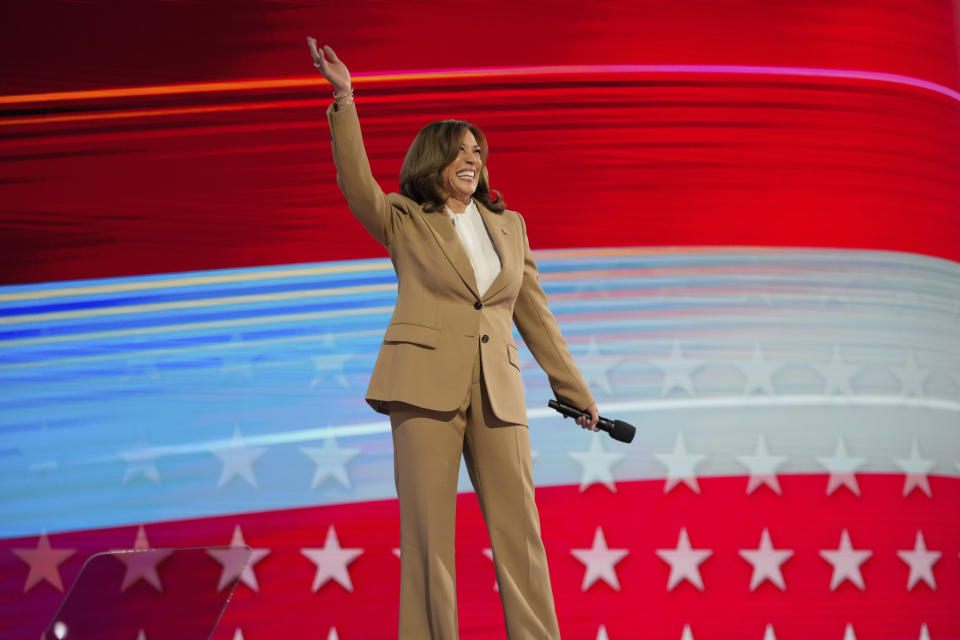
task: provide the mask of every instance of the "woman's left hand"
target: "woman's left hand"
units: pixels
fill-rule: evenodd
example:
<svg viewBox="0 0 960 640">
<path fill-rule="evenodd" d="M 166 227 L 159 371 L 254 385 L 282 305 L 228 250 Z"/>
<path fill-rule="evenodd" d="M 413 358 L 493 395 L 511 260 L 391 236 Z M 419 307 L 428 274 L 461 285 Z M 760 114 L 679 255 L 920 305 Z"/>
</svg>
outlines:
<svg viewBox="0 0 960 640">
<path fill-rule="evenodd" d="M 590 414 L 589 418 L 584 416 L 576 418 L 576 422 L 584 429 L 591 429 L 596 432 L 600 429 L 596 426 L 598 421 L 598 408 L 596 404 L 594 404 L 585 410 Z"/>
</svg>

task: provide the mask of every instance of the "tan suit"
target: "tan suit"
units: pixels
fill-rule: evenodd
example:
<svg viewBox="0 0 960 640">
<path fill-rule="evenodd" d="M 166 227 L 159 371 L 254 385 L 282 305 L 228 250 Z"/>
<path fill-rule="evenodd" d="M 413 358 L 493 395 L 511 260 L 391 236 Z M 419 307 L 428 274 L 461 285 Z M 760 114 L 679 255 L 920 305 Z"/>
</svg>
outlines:
<svg viewBox="0 0 960 640">
<path fill-rule="evenodd" d="M 385 195 L 373 178 L 365 152 L 355 106 L 331 107 L 327 111 L 340 187 L 354 216 L 389 251 L 399 282 L 398 300 L 372 374 L 366 399 L 378 411 L 392 415 L 396 479 L 400 499 L 402 556 L 400 638 L 455 638 L 457 634 L 453 560 L 453 533 L 457 475 L 462 450 L 490 532 L 508 633 L 511 638 L 559 638 L 533 493 L 526 409 L 517 350 L 511 331 L 514 323 L 537 362 L 545 369 L 556 397 L 584 410 L 595 402 L 572 359 L 539 282 L 522 217 L 516 212 L 495 213 L 476 203 L 501 262 L 501 271 L 487 291 L 479 295 L 470 261 L 449 218 L 444 212 L 427 213 L 416 201 L 396 193 Z"/>
</svg>

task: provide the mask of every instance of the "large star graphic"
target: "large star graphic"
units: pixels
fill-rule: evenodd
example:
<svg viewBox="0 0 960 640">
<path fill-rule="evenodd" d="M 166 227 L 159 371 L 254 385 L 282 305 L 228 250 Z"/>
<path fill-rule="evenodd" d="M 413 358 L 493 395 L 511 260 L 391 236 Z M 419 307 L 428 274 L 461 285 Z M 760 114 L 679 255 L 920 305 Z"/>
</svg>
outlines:
<svg viewBox="0 0 960 640">
<path fill-rule="evenodd" d="M 848 456 L 845 443 L 842 437 L 838 437 L 836 451 L 832 457 L 818 457 L 817 460 L 830 471 L 826 493 L 829 497 L 840 485 L 845 486 L 853 493 L 859 497 L 860 491 L 854 472 L 865 462 L 865 458 L 856 458 Z"/>
<path fill-rule="evenodd" d="M 620 584 L 614 566 L 629 554 L 629 549 L 609 549 L 602 528 L 597 525 L 591 549 L 572 549 L 571 554 L 584 564 L 586 568 L 581 587 L 582 592 L 591 587 L 596 581 L 601 579 L 616 591 L 620 591 Z"/>
<path fill-rule="evenodd" d="M 256 477 L 253 470 L 253 463 L 268 451 L 268 447 L 259 447 L 245 446 L 242 434 L 236 426 L 229 446 L 210 450 L 223 464 L 217 487 L 222 487 L 235 477 L 241 477 L 251 486 L 255 488 L 258 486 Z"/>
<path fill-rule="evenodd" d="M 26 549 L 15 548 L 11 550 L 16 556 L 29 565 L 29 571 L 23 591 L 25 593 L 42 580 L 46 581 L 59 591 L 63 593 L 63 586 L 59 572 L 58 566 L 75 553 L 76 549 L 59 548 L 55 549 L 51 547 L 47 533 L 43 532 L 40 536 L 36 548 Z"/>
<path fill-rule="evenodd" d="M 784 592 L 786 587 L 781 571 L 781 565 L 794 555 L 794 550 L 777 550 L 773 548 L 772 542 L 767 528 L 763 528 L 759 548 L 754 550 L 739 550 L 739 554 L 752 565 L 753 569 L 749 588 L 752 592 L 765 580 L 769 580 Z"/>
<path fill-rule="evenodd" d="M 906 474 L 903 492 L 904 497 L 910 494 L 914 489 L 918 488 L 924 492 L 928 497 L 932 495 L 927 474 L 935 465 L 935 461 L 922 458 L 917 441 L 913 441 L 910 457 L 906 459 L 896 459 L 895 462 Z"/>
<path fill-rule="evenodd" d="M 922 532 L 918 531 L 916 536 L 914 550 L 898 550 L 897 554 L 909 567 L 909 574 L 907 584 L 907 591 L 911 591 L 921 579 L 933 590 L 938 590 L 933 573 L 933 565 L 942 557 L 942 552 L 927 550 Z"/>
<path fill-rule="evenodd" d="M 736 456 L 739 461 L 750 470 L 750 475 L 745 493 L 749 495 L 761 485 L 766 485 L 778 495 L 781 495 L 781 490 L 776 473 L 777 468 L 787 460 L 787 456 L 771 456 L 768 451 L 764 436 L 761 434 L 758 439 L 755 453 L 751 456 Z"/>
<path fill-rule="evenodd" d="M 336 349 L 335 342 L 331 334 L 327 334 L 324 339 L 323 346 L 329 352 L 310 357 L 316 371 L 315 377 L 310 381 L 309 386 L 314 387 L 322 383 L 324 379 L 332 377 L 344 388 L 349 388 L 349 382 L 344 372 L 344 364 L 353 357 L 353 353 L 345 353 Z"/>
<path fill-rule="evenodd" d="M 586 354 L 577 357 L 577 364 L 586 383 L 592 388 L 599 387 L 608 395 L 613 394 L 613 388 L 609 379 L 609 372 L 625 359 L 621 356 L 601 355 L 595 336 L 591 336 Z"/>
<path fill-rule="evenodd" d="M 231 583 L 239 576 L 242 582 L 255 592 L 259 592 L 259 584 L 253 567 L 270 553 L 270 549 L 251 549 L 245 541 L 241 528 L 238 524 L 235 528 L 229 548 L 225 549 L 211 549 L 207 552 L 222 565 L 222 570 L 218 585 L 218 590 L 222 590 Z"/>
<path fill-rule="evenodd" d="M 865 590 L 865 584 L 859 567 L 874 554 L 870 550 L 854 550 L 847 529 L 842 529 L 840 547 L 835 550 L 821 550 L 820 555 L 833 566 L 833 570 L 830 587 L 831 591 L 835 590 L 844 580 L 848 580 L 858 587 L 861 591 Z"/>
<path fill-rule="evenodd" d="M 838 346 L 834 345 L 832 351 L 832 355 L 830 363 L 826 365 L 819 365 L 818 370 L 824 378 L 825 382 L 824 396 L 830 396 L 835 393 L 841 393 L 852 397 L 853 393 L 851 382 L 858 367 L 845 364 L 840 355 Z"/>
<path fill-rule="evenodd" d="M 353 587 L 347 567 L 363 553 L 362 548 L 342 548 L 337 537 L 334 526 L 330 525 L 323 548 L 302 548 L 301 553 L 312 561 L 317 567 L 312 587 L 312 592 L 317 592 L 324 584 L 333 579 L 349 592 L 353 592 Z"/>
<path fill-rule="evenodd" d="M 903 397 L 913 396 L 920 397 L 924 397 L 924 393 L 923 386 L 926 379 L 930 375 L 929 371 L 925 371 L 920 369 L 917 364 L 915 352 L 911 350 L 904 365 L 890 369 L 900 381 L 902 386 L 902 393 Z"/>
<path fill-rule="evenodd" d="M 661 391 L 661 397 L 665 397 L 676 387 L 686 390 L 690 396 L 694 396 L 695 392 L 692 380 L 692 374 L 703 364 L 704 360 L 685 358 L 682 354 L 678 339 L 673 341 L 671 356 L 667 359 L 651 358 L 650 362 L 663 371 L 665 375 Z"/>
<path fill-rule="evenodd" d="M 671 590 L 683 580 L 687 580 L 702 592 L 704 587 L 699 570 L 699 565 L 712 555 L 713 551 L 706 549 L 692 549 L 685 526 L 680 532 L 676 549 L 657 549 L 656 554 L 671 567 L 670 574 L 668 579 L 667 590 Z"/>
<path fill-rule="evenodd" d="M 751 361 L 738 366 L 745 375 L 746 379 L 744 395 L 749 396 L 753 391 L 760 390 L 770 395 L 774 394 L 772 376 L 780 366 L 766 361 L 763 356 L 759 343 L 754 343 L 754 348 Z"/>
<path fill-rule="evenodd" d="M 584 492 L 588 486 L 599 481 L 613 493 L 617 491 L 613 478 L 612 467 L 625 457 L 623 453 L 606 452 L 601 444 L 598 432 L 593 432 L 590 446 L 588 450 L 583 452 L 569 452 L 569 456 L 582 466 L 582 471 L 580 485 L 580 493 Z"/>
<path fill-rule="evenodd" d="M 316 465 L 316 468 L 311 487 L 315 488 L 328 478 L 336 479 L 344 488 L 351 488 L 350 480 L 345 466 L 362 451 L 357 448 L 338 448 L 335 439 L 331 437 L 325 440 L 323 447 L 300 447 L 301 452 L 311 458 Z"/>
<path fill-rule="evenodd" d="M 162 592 L 163 588 L 157 570 L 158 564 L 174 552 L 168 549 L 151 549 L 144 527 L 142 524 L 138 530 L 134 545 L 132 550 L 115 550 L 112 555 L 127 567 L 121 586 L 121 591 L 124 591 L 141 579 L 153 586 L 157 591 Z"/>
<path fill-rule="evenodd" d="M 668 493 L 681 482 L 686 485 L 698 495 L 700 491 L 695 473 L 696 467 L 708 457 L 703 454 L 691 454 L 687 452 L 686 445 L 682 433 L 678 433 L 675 443 L 674 451 L 668 454 L 662 453 L 653 454 L 659 461 L 667 467 L 667 476 L 664 493 Z"/>
<path fill-rule="evenodd" d="M 132 448 L 118 452 L 118 456 L 126 462 L 127 466 L 122 479 L 122 483 L 126 484 L 138 475 L 142 475 L 157 485 L 160 481 L 159 474 L 154 460 L 161 456 L 158 450 L 147 445 L 145 438 L 141 435 L 136 445 Z"/>
</svg>

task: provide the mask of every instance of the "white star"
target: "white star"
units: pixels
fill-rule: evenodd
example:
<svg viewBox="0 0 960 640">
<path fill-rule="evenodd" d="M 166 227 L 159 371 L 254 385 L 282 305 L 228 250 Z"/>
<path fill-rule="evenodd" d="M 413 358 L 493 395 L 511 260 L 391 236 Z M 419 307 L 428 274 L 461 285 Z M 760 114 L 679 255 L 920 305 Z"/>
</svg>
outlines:
<svg viewBox="0 0 960 640">
<path fill-rule="evenodd" d="M 348 387 L 349 383 L 343 371 L 344 365 L 354 354 L 340 352 L 335 350 L 335 343 L 331 335 L 327 334 L 324 341 L 323 346 L 331 351 L 325 354 L 310 357 L 316 370 L 316 375 L 309 384 L 310 387 L 314 387 L 321 383 L 325 378 L 332 377 L 344 388 Z"/>
<path fill-rule="evenodd" d="M 609 640 L 607 632 L 604 625 L 600 625 L 598 629 L 597 635 L 595 640 Z"/>
<path fill-rule="evenodd" d="M 337 631 L 335 627 L 331 627 L 329 631 L 328 636 L 326 640 L 339 640 L 339 637 Z"/>
<path fill-rule="evenodd" d="M 918 444 L 914 439 L 909 459 L 896 459 L 895 462 L 905 472 L 906 476 L 902 495 L 905 497 L 911 493 L 914 489 L 919 488 L 928 496 L 932 496 L 927 473 L 936 465 L 935 461 L 925 459 L 921 457 Z"/>
<path fill-rule="evenodd" d="M 218 483 L 218 487 L 222 487 L 234 477 L 238 476 L 243 478 L 250 486 L 257 488 L 257 481 L 252 466 L 254 462 L 267 452 L 268 447 L 256 447 L 244 446 L 242 434 L 239 429 L 235 427 L 230 446 L 217 449 L 211 449 L 211 453 L 217 457 L 223 464 L 222 469 Z"/>
<path fill-rule="evenodd" d="M 777 640 L 772 624 L 767 624 L 764 633 L 763 640 Z"/>
<path fill-rule="evenodd" d="M 155 483 L 159 483 L 159 475 L 154 461 L 159 457 L 159 452 L 155 449 L 148 446 L 142 434 L 135 447 L 118 453 L 119 457 L 128 463 L 121 482 L 125 485 L 129 480 L 139 475 L 143 476 Z"/>
<path fill-rule="evenodd" d="M 836 392 L 848 395 L 853 395 L 851 383 L 853 377 L 858 367 L 845 364 L 841 359 L 838 346 L 834 345 L 831 360 L 829 364 L 819 366 L 818 369 L 825 379 L 825 384 L 824 395 L 829 396 Z"/>
<path fill-rule="evenodd" d="M 908 592 L 922 579 L 933 591 L 937 589 L 932 566 L 942 557 L 942 552 L 927 550 L 922 532 L 918 530 L 915 541 L 915 547 L 911 550 L 898 550 L 897 554 L 909 567 L 909 575 L 907 585 Z"/>
<path fill-rule="evenodd" d="M 353 448 L 338 448 L 335 439 L 331 437 L 325 440 L 323 447 L 301 447 L 300 450 L 314 461 L 316 468 L 311 488 L 315 488 L 328 478 L 333 478 L 346 488 L 350 488 L 351 484 L 347 473 L 346 466 L 350 461 L 361 453 L 361 449 Z"/>
<path fill-rule="evenodd" d="M 364 552 L 362 548 L 341 548 L 333 524 L 329 528 L 323 548 L 302 548 L 301 553 L 308 558 L 317 566 L 317 570 L 311 591 L 315 592 L 332 578 L 349 592 L 353 592 L 353 588 L 347 567 Z"/>
<path fill-rule="evenodd" d="M 849 622 L 845 628 L 844 636 L 843 640 L 857 640 L 852 624 Z"/>
<path fill-rule="evenodd" d="M 681 352 L 678 340 L 674 340 L 671 354 L 669 359 L 662 359 L 650 358 L 651 362 L 665 373 L 665 377 L 661 391 L 661 397 L 666 397 L 675 387 L 679 387 L 687 391 L 692 397 L 695 393 L 691 375 L 703 364 L 702 360 L 684 358 Z"/>
<path fill-rule="evenodd" d="M 614 566 L 629 554 L 629 549 L 612 549 L 608 548 L 602 528 L 597 525 L 591 549 L 572 549 L 570 553 L 586 566 L 584 578 L 581 587 L 581 592 L 585 591 L 600 578 L 616 591 L 620 591 L 620 585 Z"/>
<path fill-rule="evenodd" d="M 47 421 L 43 421 L 40 431 L 29 433 L 30 437 L 36 432 L 35 445 L 21 445 L 19 449 L 26 459 L 30 461 L 28 467 L 31 472 L 50 472 L 58 470 L 60 466 L 60 455 L 52 452 L 59 440 L 49 431 Z"/>
<path fill-rule="evenodd" d="M 141 628 L 137 636 L 136 640 L 147 640 L 147 637 L 145 633 L 145 630 Z"/>
<path fill-rule="evenodd" d="M 744 394 L 748 396 L 755 390 L 761 390 L 770 395 L 774 394 L 772 379 L 773 374 L 780 366 L 769 363 L 764 360 L 759 344 L 754 343 L 754 349 L 751 362 L 739 366 L 746 376 L 746 381 Z"/>
<path fill-rule="evenodd" d="M 595 336 L 591 335 L 587 353 L 577 358 L 577 365 L 587 385 L 592 388 L 599 387 L 607 394 L 613 394 L 613 389 L 609 379 L 609 372 L 623 361 L 623 357 L 619 356 L 601 355 L 598 346 Z"/>
<path fill-rule="evenodd" d="M 244 637 L 240 628 L 237 628 L 234 633 L 233 640 L 244 640 Z"/>
<path fill-rule="evenodd" d="M 613 493 L 617 492 L 611 468 L 625 457 L 623 453 L 606 452 L 601 444 L 598 432 L 593 432 L 590 447 L 586 452 L 569 452 L 569 456 L 582 466 L 582 472 L 580 486 L 580 493 L 584 492 L 586 488 L 596 481 L 600 482 Z"/>
<path fill-rule="evenodd" d="M 831 591 L 835 590 L 844 580 L 849 580 L 858 587 L 861 591 L 866 590 L 860 567 L 866 560 L 872 556 L 873 552 L 868 550 L 854 550 L 847 529 L 842 529 L 840 547 L 836 550 L 821 550 L 820 555 L 834 567 L 830 587 Z"/>
<path fill-rule="evenodd" d="M 46 581 L 59 591 L 63 593 L 63 587 L 58 568 L 65 560 L 75 553 L 76 549 L 59 548 L 52 549 L 47 535 L 44 531 L 40 536 L 36 548 L 26 549 L 10 549 L 16 556 L 29 565 L 29 571 L 23 591 L 25 593 L 42 580 Z"/>
<path fill-rule="evenodd" d="M 761 434 L 758 438 L 756 450 L 753 456 L 736 456 L 739 461 L 750 470 L 750 475 L 746 491 L 747 496 L 761 485 L 766 485 L 778 495 L 781 495 L 781 490 L 776 473 L 777 468 L 787 460 L 787 456 L 771 456 L 768 452 L 764 436 Z"/>
<path fill-rule="evenodd" d="M 794 555 L 794 550 L 775 550 L 767 528 L 763 528 L 761 536 L 761 540 L 759 548 L 755 550 L 739 550 L 739 554 L 753 566 L 753 570 L 749 590 L 754 591 L 763 581 L 768 579 L 783 591 L 787 590 L 781 571 L 781 565 Z"/>
<path fill-rule="evenodd" d="M 923 623 L 921 626 L 919 640 L 931 640 L 931 639 L 926 623 Z"/>
<path fill-rule="evenodd" d="M 225 374 L 234 373 L 239 373 L 245 377 L 250 378 L 254 376 L 254 370 L 251 362 L 248 358 L 238 356 L 230 358 L 223 356 L 221 362 L 220 372 Z M 234 332 L 231 337 L 229 353 L 236 353 L 239 349 L 232 345 L 241 345 L 243 342 L 243 336 L 238 332 Z"/>
<path fill-rule="evenodd" d="M 153 586 L 157 591 L 162 592 L 163 588 L 157 570 L 157 565 L 174 552 L 168 549 L 151 549 L 144 527 L 142 524 L 138 530 L 134 545 L 132 550 L 115 550 L 113 556 L 127 567 L 120 590 L 124 591 L 141 579 Z"/>
<path fill-rule="evenodd" d="M 899 378 L 902 385 L 902 393 L 904 397 L 911 396 L 924 397 L 923 386 L 924 382 L 929 375 L 929 372 L 922 371 L 917 364 L 915 354 L 913 350 L 911 350 L 906 361 L 901 367 L 891 368 L 891 371 Z"/>
<path fill-rule="evenodd" d="M 244 539 L 241 528 L 238 524 L 235 528 L 229 548 L 225 549 L 211 549 L 207 552 L 222 565 L 222 570 L 218 585 L 218 590 L 222 590 L 227 586 L 233 583 L 237 577 L 254 592 L 259 592 L 259 585 L 253 567 L 270 553 L 270 549 L 250 549 Z"/>
<path fill-rule="evenodd" d="M 489 559 L 489 560 L 493 561 L 493 554 L 491 548 L 484 548 L 482 551 L 483 555 Z M 499 592 L 499 587 L 498 583 L 495 578 L 493 590 Z"/>
<path fill-rule="evenodd" d="M 684 526 L 680 531 L 676 549 L 657 549 L 656 553 L 662 560 L 670 565 L 671 569 L 667 586 L 668 592 L 685 578 L 699 590 L 703 592 L 704 586 L 699 571 L 699 565 L 712 555 L 713 551 L 705 549 L 692 549 L 687 532 Z"/>
<path fill-rule="evenodd" d="M 689 624 L 685 624 L 682 630 L 681 640 L 695 640 L 690 626 Z"/>
<path fill-rule="evenodd" d="M 841 485 L 845 486 L 858 497 L 861 493 L 854 472 L 865 462 L 865 458 L 853 458 L 848 456 L 845 443 L 842 437 L 838 437 L 836 452 L 832 457 L 818 457 L 817 460 L 830 471 L 826 495 L 830 495 Z"/>
<path fill-rule="evenodd" d="M 675 443 L 674 451 L 669 454 L 654 454 L 654 457 L 667 467 L 667 479 L 665 485 L 664 493 L 668 493 L 681 482 L 686 485 L 696 493 L 700 493 L 695 471 L 697 465 L 708 457 L 703 454 L 691 454 L 687 452 L 686 445 L 682 433 L 678 433 Z"/>
</svg>

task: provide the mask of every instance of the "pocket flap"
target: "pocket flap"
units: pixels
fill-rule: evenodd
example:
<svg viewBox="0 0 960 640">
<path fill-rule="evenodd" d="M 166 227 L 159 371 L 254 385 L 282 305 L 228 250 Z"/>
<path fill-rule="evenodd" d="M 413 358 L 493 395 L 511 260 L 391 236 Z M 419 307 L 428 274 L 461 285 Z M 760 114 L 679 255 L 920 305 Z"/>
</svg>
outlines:
<svg viewBox="0 0 960 640">
<path fill-rule="evenodd" d="M 520 369 L 520 366 L 518 354 L 518 350 L 515 346 L 508 344 L 507 347 L 508 359 L 510 363 L 518 369 Z"/>
<path fill-rule="evenodd" d="M 393 323 L 387 328 L 383 342 L 403 342 L 415 344 L 431 348 L 436 348 L 438 342 L 440 331 L 436 328 L 423 325 L 408 323 Z"/>
</svg>

